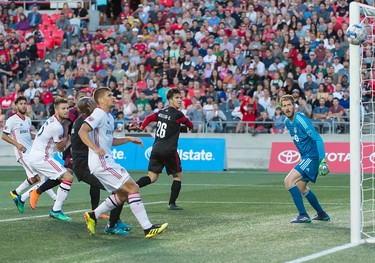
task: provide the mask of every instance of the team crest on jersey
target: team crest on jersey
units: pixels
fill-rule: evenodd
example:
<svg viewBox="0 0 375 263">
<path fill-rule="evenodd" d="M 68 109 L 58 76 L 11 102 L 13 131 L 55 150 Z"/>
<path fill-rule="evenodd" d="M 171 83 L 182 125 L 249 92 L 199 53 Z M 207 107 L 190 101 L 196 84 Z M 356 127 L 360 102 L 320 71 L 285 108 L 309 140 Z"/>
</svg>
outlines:
<svg viewBox="0 0 375 263">
<path fill-rule="evenodd" d="M 94 119 L 91 115 L 88 119 L 88 121 L 92 122 Z"/>
<path fill-rule="evenodd" d="M 6 126 L 3 128 L 6 130 L 9 128 Z"/>
<path fill-rule="evenodd" d="M 21 126 L 23 126 L 22 122 L 20 125 Z"/>
<path fill-rule="evenodd" d="M 297 129 L 298 128 L 294 127 L 294 133 L 297 133 Z"/>
<path fill-rule="evenodd" d="M 120 169 L 121 173 L 126 173 L 126 170 L 123 168 Z"/>
</svg>

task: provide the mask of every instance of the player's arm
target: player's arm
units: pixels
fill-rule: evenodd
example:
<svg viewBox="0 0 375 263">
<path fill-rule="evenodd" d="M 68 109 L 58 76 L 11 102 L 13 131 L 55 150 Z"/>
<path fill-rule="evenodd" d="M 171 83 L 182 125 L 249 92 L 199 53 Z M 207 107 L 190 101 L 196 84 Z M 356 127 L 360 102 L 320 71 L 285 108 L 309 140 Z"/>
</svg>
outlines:
<svg viewBox="0 0 375 263">
<path fill-rule="evenodd" d="M 192 129 L 190 130 L 194 129 L 194 125 L 193 124 L 186 116 L 183 116 L 181 117 L 175 121 L 180 124 L 184 124 L 186 126 L 190 129 Z"/>
<path fill-rule="evenodd" d="M 140 139 L 136 137 L 125 137 L 121 138 L 113 138 L 112 146 L 116 146 L 128 143 L 128 142 L 132 142 L 132 143 L 140 145 L 142 148 L 143 146 L 143 141 Z"/>
<path fill-rule="evenodd" d="M 141 125 L 139 129 L 142 131 L 152 122 L 157 121 L 158 117 L 157 118 L 157 113 L 154 113 L 152 114 L 145 118 L 145 119 Z"/>
<path fill-rule="evenodd" d="M 92 140 L 89 135 L 89 132 L 93 131 L 89 124 L 85 123 L 83 123 L 78 133 L 83 143 L 93 150 L 95 153 L 101 156 L 103 156 L 105 153 L 106 152 L 102 149 L 98 148 L 94 142 Z"/>
<path fill-rule="evenodd" d="M 8 133 L 4 132 L 2 134 L 2 139 L 8 143 L 14 145 L 19 151 L 23 152 L 27 150 L 25 146 L 12 139 Z"/>
</svg>

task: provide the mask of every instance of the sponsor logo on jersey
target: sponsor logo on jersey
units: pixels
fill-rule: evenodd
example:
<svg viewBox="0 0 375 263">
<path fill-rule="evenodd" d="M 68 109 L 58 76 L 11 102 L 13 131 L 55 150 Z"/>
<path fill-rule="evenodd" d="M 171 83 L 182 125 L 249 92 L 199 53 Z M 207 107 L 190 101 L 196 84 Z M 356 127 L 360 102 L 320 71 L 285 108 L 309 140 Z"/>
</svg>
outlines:
<svg viewBox="0 0 375 263">
<path fill-rule="evenodd" d="M 293 164 L 299 162 L 300 158 L 300 154 L 297 151 L 293 150 L 286 150 L 280 153 L 279 152 L 278 158 L 279 162 L 283 163 L 284 164 Z"/>
<path fill-rule="evenodd" d="M 88 119 L 88 121 L 92 122 L 94 119 L 92 116 L 89 116 Z"/>
<path fill-rule="evenodd" d="M 24 134 L 29 133 L 29 130 L 20 130 L 20 134 Z"/>
</svg>

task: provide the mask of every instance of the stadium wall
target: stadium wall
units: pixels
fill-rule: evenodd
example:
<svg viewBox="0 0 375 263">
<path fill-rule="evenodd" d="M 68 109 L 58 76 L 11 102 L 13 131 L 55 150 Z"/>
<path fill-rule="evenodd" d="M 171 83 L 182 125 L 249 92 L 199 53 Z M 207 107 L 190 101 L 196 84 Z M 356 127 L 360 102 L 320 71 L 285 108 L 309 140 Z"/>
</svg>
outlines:
<svg viewBox="0 0 375 263">
<path fill-rule="evenodd" d="M 281 135 L 259 134 L 253 137 L 251 134 L 181 134 L 180 138 L 198 138 L 202 139 L 209 138 L 222 138 L 226 139 L 227 163 L 228 169 L 267 169 L 269 163 L 272 145 L 273 142 L 292 142 L 289 134 Z M 13 146 L 1 140 L 0 141 L 0 166 L 17 166 L 18 164 L 15 160 Z M 324 142 L 349 142 L 349 135 L 323 135 Z"/>
</svg>

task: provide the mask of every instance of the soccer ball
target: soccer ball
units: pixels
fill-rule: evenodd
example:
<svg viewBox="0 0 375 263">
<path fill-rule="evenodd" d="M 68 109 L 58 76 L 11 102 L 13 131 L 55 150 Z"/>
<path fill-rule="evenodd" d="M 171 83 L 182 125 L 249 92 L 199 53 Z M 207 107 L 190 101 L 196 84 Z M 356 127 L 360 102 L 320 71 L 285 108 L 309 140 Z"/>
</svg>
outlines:
<svg viewBox="0 0 375 263">
<path fill-rule="evenodd" d="M 365 27 L 359 24 L 353 24 L 349 26 L 346 32 L 346 34 L 349 43 L 355 45 L 359 45 L 363 44 L 366 40 L 367 36 L 367 31 Z"/>
</svg>

